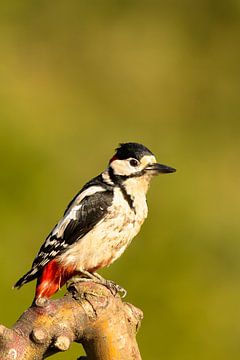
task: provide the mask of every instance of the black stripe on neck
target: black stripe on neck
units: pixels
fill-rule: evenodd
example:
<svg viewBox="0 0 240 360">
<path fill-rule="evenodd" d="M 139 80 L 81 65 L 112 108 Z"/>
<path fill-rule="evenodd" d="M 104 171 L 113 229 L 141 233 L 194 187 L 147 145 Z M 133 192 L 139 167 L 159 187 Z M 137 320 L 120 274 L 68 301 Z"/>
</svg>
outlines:
<svg viewBox="0 0 240 360">
<path fill-rule="evenodd" d="M 127 202 L 128 203 L 130 208 L 134 210 L 135 213 L 135 208 L 133 202 L 133 200 L 130 194 L 129 195 L 123 183 L 128 177 L 125 176 L 115 175 L 112 168 L 110 166 L 109 168 L 109 174 L 110 178 L 115 185 L 119 187 L 122 193 L 124 198 Z"/>
<path fill-rule="evenodd" d="M 129 206 L 135 213 L 135 209 L 132 197 L 127 193 L 126 189 L 123 184 L 119 186 L 122 193 L 124 197 L 124 198 L 128 203 Z"/>
</svg>

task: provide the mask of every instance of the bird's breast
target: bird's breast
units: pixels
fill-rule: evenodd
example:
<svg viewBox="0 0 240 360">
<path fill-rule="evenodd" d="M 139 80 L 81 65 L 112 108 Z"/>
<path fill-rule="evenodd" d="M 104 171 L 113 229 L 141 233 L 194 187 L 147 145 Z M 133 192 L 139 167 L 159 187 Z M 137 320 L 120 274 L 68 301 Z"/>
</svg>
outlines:
<svg viewBox="0 0 240 360">
<path fill-rule="evenodd" d="M 106 215 L 99 223 L 82 238 L 77 243 L 72 245 L 66 252 L 61 255 L 61 259 L 65 264 L 74 263 L 79 270 L 84 269 L 90 271 L 94 271 L 105 266 L 109 265 L 117 259 L 124 252 L 126 248 L 139 231 L 147 215 L 147 206 L 145 196 L 134 199 L 132 209 L 128 204 L 119 188 L 118 187 L 115 191 L 112 205 L 110 206 Z"/>
</svg>

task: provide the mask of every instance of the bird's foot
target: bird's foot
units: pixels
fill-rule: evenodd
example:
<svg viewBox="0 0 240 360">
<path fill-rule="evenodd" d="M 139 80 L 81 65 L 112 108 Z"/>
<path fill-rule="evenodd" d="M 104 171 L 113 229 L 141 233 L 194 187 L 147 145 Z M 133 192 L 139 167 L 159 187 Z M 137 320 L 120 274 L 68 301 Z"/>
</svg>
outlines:
<svg viewBox="0 0 240 360">
<path fill-rule="evenodd" d="M 93 279 L 81 277 L 79 276 L 74 276 L 74 277 L 70 279 L 66 282 L 66 287 L 68 291 L 73 285 L 79 282 L 87 282 L 94 281 Z"/>
<path fill-rule="evenodd" d="M 120 295 L 123 299 L 127 294 L 127 291 L 122 287 L 111 280 L 107 280 L 97 273 L 95 272 L 92 274 L 99 280 L 99 284 L 100 283 L 108 288 L 115 297 L 117 293 L 118 293 L 122 294 Z"/>
<path fill-rule="evenodd" d="M 111 280 L 105 280 L 105 283 L 102 284 L 107 287 L 115 297 L 118 294 L 116 293 L 120 293 L 120 295 L 123 299 L 127 294 L 127 293 L 126 289 L 125 289 Z"/>
<path fill-rule="evenodd" d="M 92 281 L 96 283 L 100 284 L 108 288 L 114 296 L 116 296 L 118 292 L 123 299 L 127 295 L 127 291 L 122 287 L 111 280 L 107 280 L 97 273 L 96 272 L 92 273 L 90 273 L 86 271 L 85 271 L 81 273 L 87 277 L 77 276 L 76 276 L 69 280 L 66 285 L 68 290 L 72 285 L 73 285 L 78 282 L 88 282 Z"/>
</svg>

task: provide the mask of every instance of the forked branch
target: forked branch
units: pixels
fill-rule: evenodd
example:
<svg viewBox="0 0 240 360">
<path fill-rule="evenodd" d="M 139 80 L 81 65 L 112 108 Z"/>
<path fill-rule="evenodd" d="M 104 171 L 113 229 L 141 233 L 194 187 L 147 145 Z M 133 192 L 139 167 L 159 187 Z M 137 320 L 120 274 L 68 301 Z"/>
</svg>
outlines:
<svg viewBox="0 0 240 360">
<path fill-rule="evenodd" d="M 123 302 L 119 296 L 115 296 L 105 287 L 99 284 L 92 282 L 80 282 L 71 286 L 65 296 L 56 300 L 47 300 L 43 301 L 37 305 L 33 305 L 21 315 L 11 330 L 0 324 L 0 359 L 10 360 L 14 359 L 19 360 L 40 360 L 55 354 L 60 351 L 67 351 L 72 342 L 81 343 L 85 350 L 88 360 L 140 360 L 141 358 L 136 339 L 136 333 L 139 327 L 143 315 L 141 311 L 129 303 Z"/>
</svg>

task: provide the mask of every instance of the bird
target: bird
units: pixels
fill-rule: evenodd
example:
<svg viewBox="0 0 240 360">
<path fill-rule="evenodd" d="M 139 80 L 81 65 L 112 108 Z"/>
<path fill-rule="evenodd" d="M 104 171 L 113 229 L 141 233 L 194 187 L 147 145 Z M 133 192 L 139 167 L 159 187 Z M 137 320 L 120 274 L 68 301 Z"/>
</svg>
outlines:
<svg viewBox="0 0 240 360">
<path fill-rule="evenodd" d="M 150 182 L 155 175 L 176 172 L 175 168 L 157 163 L 155 156 L 146 146 L 135 142 L 127 142 L 119 145 L 104 171 L 86 183 L 71 201 L 67 207 L 62 217 L 47 237 L 36 256 L 29 271 L 17 281 L 14 287 L 19 288 L 32 280 L 37 279 L 34 301 L 44 298 L 49 298 L 57 292 L 63 285 L 76 276 L 80 276 L 84 280 L 92 280 L 108 285 L 116 285 L 116 291 L 126 291 L 112 281 L 108 281 L 98 274 L 98 270 L 110 265 L 121 256 L 136 235 L 139 231 L 148 214 L 148 209 L 146 197 Z"/>
</svg>

